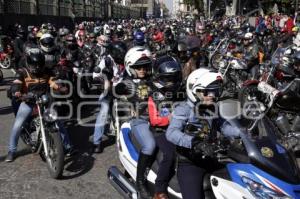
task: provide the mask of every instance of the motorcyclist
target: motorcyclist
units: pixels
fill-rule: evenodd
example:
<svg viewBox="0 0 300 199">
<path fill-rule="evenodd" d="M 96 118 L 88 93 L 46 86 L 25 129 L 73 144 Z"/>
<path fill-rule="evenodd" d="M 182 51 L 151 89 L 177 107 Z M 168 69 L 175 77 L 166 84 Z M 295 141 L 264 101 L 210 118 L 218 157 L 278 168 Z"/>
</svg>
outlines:
<svg viewBox="0 0 300 199">
<path fill-rule="evenodd" d="M 215 140 L 214 135 L 219 130 L 231 132 L 230 136 L 238 136 L 234 128 L 228 125 L 219 115 L 216 103 L 222 92 L 222 78 L 220 73 L 212 71 L 206 68 L 201 68 L 192 72 L 187 79 L 186 88 L 187 100 L 176 107 L 172 114 L 171 121 L 166 133 L 167 140 L 171 142 L 177 146 L 178 163 L 177 170 L 177 175 L 182 195 L 184 199 L 198 199 L 203 198 L 203 181 L 204 173 L 213 166 L 211 157 L 213 157 L 215 148 L 214 143 Z M 184 129 L 189 124 L 197 124 L 197 133 L 191 134 Z"/>
<path fill-rule="evenodd" d="M 25 67 L 21 68 L 17 71 L 16 78 L 13 82 L 11 89 L 14 97 L 20 97 L 24 94 L 33 93 L 36 95 L 40 96 L 47 93 L 49 89 L 49 87 L 55 90 L 59 90 L 61 92 L 66 92 L 66 87 L 59 87 L 53 80 L 51 72 L 44 67 L 45 63 L 45 58 L 43 54 L 39 48 L 33 48 L 29 50 L 26 56 Z M 5 161 L 10 162 L 14 161 L 16 155 L 18 140 L 23 126 L 26 121 L 31 114 L 34 106 L 34 104 L 27 102 L 22 102 L 19 107 L 13 127 L 10 134 L 9 151 Z M 59 121 L 59 128 L 63 141 L 66 151 L 71 151 L 72 147 L 67 133 Z"/>
<path fill-rule="evenodd" d="M 45 34 L 43 34 L 39 41 L 40 45 L 40 49 L 41 49 L 45 57 L 45 67 L 51 69 L 53 69 L 55 66 L 59 61 L 60 56 L 60 52 L 57 46 L 56 46 L 54 37 L 51 34 L 47 33 Z"/>
<path fill-rule="evenodd" d="M 15 62 L 15 68 L 18 69 L 22 64 L 22 58 L 24 54 L 24 44 L 26 40 L 25 36 L 25 32 L 23 28 L 21 26 L 17 28 L 16 34 L 17 35 L 13 43 Z"/>
<path fill-rule="evenodd" d="M 148 101 L 149 118 L 151 127 L 156 129 L 156 133 L 162 131 L 163 133 L 159 133 L 158 135 L 154 134 L 156 143 L 160 150 L 163 154 L 163 158 L 160 162 L 156 180 L 155 181 L 155 190 L 154 199 L 168 199 L 168 193 L 167 189 L 170 180 L 174 174 L 175 158 L 175 145 L 167 141 L 164 133 L 168 125 L 171 115 L 173 103 L 180 101 L 184 98 L 184 92 L 180 91 L 182 79 L 181 68 L 180 64 L 175 58 L 168 56 L 163 56 L 159 58 L 154 62 L 153 92 L 149 98 Z"/>
<path fill-rule="evenodd" d="M 242 38 L 243 43 L 236 49 L 232 51 L 233 55 L 235 53 L 241 53 L 243 61 L 246 63 L 251 72 L 251 78 L 253 79 L 257 79 L 258 70 L 259 62 L 259 49 L 257 43 L 255 42 L 255 38 L 253 33 L 248 32 L 244 34 Z"/>
<path fill-rule="evenodd" d="M 141 150 L 139 154 L 137 169 L 136 186 L 141 198 L 151 198 L 148 192 L 147 185 L 146 186 L 147 181 L 145 175 L 147 168 L 151 166 L 153 159 L 152 155 L 153 155 L 155 148 L 155 141 L 152 133 L 149 128 L 148 119 L 148 114 L 147 107 L 148 97 L 151 90 L 150 80 L 152 68 L 152 59 L 150 50 L 141 46 L 137 46 L 130 49 L 127 53 L 125 57 L 125 62 L 126 76 L 123 78 L 125 79 L 115 86 L 115 92 L 120 96 L 126 96 L 127 100 L 135 105 L 136 109 L 132 111 L 132 119 L 130 120 L 131 130 L 134 135 L 141 146 Z"/>
<path fill-rule="evenodd" d="M 103 78 L 104 90 L 99 98 L 99 102 L 101 106 L 99 113 L 97 117 L 95 125 L 93 141 L 94 147 L 94 153 L 102 153 L 103 150 L 102 137 L 104 133 L 107 120 L 110 113 L 110 105 L 112 101 L 113 96 L 111 91 L 112 85 L 118 83 L 122 78 L 125 70 L 124 63 L 124 58 L 127 51 L 127 47 L 126 47 L 125 43 L 118 41 L 112 43 L 109 49 L 109 53 L 105 56 L 95 68 L 95 72 L 93 75 L 94 80 L 101 78 Z"/>
</svg>

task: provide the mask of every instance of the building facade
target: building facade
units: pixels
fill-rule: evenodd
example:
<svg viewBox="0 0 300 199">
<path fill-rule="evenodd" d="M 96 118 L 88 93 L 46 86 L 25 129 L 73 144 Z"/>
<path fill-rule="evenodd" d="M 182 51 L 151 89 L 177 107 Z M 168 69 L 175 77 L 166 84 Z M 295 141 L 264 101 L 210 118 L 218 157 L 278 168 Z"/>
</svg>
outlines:
<svg viewBox="0 0 300 199">
<path fill-rule="evenodd" d="M 144 18 L 149 17 L 153 17 L 154 15 L 154 6 L 155 0 L 130 0 L 130 7 L 139 9 L 140 13 L 140 16 Z"/>
<path fill-rule="evenodd" d="M 138 17 L 139 13 L 139 10 L 135 8 L 131 8 L 128 0 L 0 0 L 0 14 L 8 13 L 15 14 L 39 15 L 60 16 L 70 17 L 75 18 L 75 17 L 100 18 L 131 18 Z"/>
</svg>

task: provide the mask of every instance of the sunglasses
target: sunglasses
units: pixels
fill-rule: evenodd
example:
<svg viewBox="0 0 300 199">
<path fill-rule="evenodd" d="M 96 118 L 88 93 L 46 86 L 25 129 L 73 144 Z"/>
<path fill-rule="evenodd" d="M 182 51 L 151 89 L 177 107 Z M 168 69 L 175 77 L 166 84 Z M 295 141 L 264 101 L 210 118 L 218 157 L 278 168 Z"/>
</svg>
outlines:
<svg viewBox="0 0 300 199">
<path fill-rule="evenodd" d="M 199 97 L 201 93 L 202 94 L 204 95 L 202 96 L 209 96 L 216 97 L 220 97 L 222 93 L 222 89 L 220 88 L 212 88 L 210 89 L 198 89 L 197 88 L 196 93 Z"/>
</svg>

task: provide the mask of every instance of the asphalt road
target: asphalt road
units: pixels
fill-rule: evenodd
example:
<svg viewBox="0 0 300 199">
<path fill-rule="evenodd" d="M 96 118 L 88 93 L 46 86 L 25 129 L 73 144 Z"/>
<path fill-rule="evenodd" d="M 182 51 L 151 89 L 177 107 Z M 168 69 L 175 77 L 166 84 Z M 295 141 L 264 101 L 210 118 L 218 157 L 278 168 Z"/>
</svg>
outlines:
<svg viewBox="0 0 300 199">
<path fill-rule="evenodd" d="M 0 84 L 0 199 L 18 199 L 22 198 L 27 199 L 70 199 L 100 199 L 105 198 L 110 199 L 115 199 L 122 198 L 109 183 L 107 179 L 107 171 L 110 166 L 115 165 L 120 166 L 113 138 L 105 137 L 104 140 L 105 148 L 103 154 L 92 154 L 90 149 L 91 145 L 90 139 L 93 133 L 93 126 L 83 126 L 78 124 L 77 119 L 71 119 L 67 122 L 68 130 L 70 133 L 71 139 L 75 146 L 80 152 L 77 156 L 65 160 L 65 167 L 62 179 L 58 180 L 51 179 L 49 175 L 45 164 L 41 159 L 38 154 L 32 154 L 29 148 L 27 148 L 21 140 L 19 142 L 17 159 L 11 163 L 3 162 L 7 153 L 7 147 L 11 128 L 14 121 L 14 116 L 10 105 L 10 101 L 6 96 L 6 89 L 14 74 L 9 70 L 3 70 L 5 78 L 4 83 Z M 81 117 L 85 122 L 89 120 L 89 124 L 93 123 L 97 110 L 91 106 L 91 108 L 85 107 Z"/>
</svg>

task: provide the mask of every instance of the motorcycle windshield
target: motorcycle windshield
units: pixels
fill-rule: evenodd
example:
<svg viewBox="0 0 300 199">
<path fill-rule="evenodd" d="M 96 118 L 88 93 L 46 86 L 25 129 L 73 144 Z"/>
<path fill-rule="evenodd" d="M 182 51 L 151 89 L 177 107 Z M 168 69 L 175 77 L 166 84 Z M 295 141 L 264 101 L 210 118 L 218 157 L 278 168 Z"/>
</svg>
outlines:
<svg viewBox="0 0 300 199">
<path fill-rule="evenodd" d="M 286 182 L 292 184 L 300 184 L 300 175 L 298 167 L 295 159 L 292 153 L 284 148 L 278 141 L 278 134 L 277 130 L 268 118 L 264 117 L 258 121 L 256 126 L 251 132 L 244 127 L 239 124 L 241 123 L 237 120 L 233 120 L 229 121 L 231 125 L 237 127 L 240 131 L 240 136 L 242 140 L 249 157 L 251 163 L 255 166 L 265 171 L 273 176 Z"/>
</svg>

